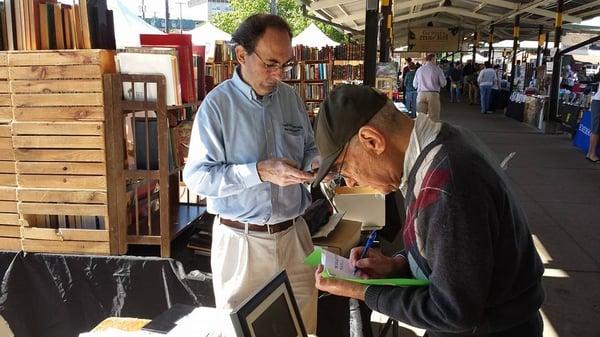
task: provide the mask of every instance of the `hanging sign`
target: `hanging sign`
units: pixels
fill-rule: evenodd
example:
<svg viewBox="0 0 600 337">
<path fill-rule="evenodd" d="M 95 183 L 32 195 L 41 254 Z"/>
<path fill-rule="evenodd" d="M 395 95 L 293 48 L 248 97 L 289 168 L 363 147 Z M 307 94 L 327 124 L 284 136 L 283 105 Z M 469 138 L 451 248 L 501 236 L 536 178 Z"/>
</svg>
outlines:
<svg viewBox="0 0 600 337">
<path fill-rule="evenodd" d="M 431 52 L 454 51 L 458 50 L 459 42 L 459 30 L 455 28 L 427 27 L 422 28 L 409 28 L 408 37 L 408 52 Z"/>
</svg>

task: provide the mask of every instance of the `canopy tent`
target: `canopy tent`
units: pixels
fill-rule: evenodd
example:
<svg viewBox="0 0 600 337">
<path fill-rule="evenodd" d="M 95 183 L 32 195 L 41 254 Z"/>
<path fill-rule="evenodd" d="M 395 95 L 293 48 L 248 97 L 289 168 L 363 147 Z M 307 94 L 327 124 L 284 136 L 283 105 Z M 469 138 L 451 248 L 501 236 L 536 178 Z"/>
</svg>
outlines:
<svg viewBox="0 0 600 337">
<path fill-rule="evenodd" d="M 308 27 L 292 39 L 292 45 L 304 45 L 304 46 L 320 48 L 327 46 L 337 46 L 340 44 L 329 38 L 326 34 L 325 34 L 312 22 Z"/>
<path fill-rule="evenodd" d="M 214 51 L 215 41 L 219 40 L 226 41 L 231 41 L 231 35 L 221 30 L 213 25 L 209 22 L 207 22 L 192 30 L 184 32 L 192 35 L 192 41 L 194 45 L 202 45 L 206 46 L 206 52 L 205 54 L 206 58 L 214 56 Z"/>
<path fill-rule="evenodd" d="M 140 34 L 164 34 L 163 32 L 149 24 L 132 12 L 122 3 L 125 0 L 108 0 L 107 5 L 109 9 L 113 10 L 116 46 L 117 48 L 132 47 L 140 47 Z"/>
</svg>

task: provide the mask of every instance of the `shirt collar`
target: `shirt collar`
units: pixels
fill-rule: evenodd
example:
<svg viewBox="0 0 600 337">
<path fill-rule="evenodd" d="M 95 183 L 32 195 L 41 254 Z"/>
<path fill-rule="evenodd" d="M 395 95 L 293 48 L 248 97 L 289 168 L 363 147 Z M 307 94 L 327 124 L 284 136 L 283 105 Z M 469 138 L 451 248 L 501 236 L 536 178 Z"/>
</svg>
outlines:
<svg viewBox="0 0 600 337">
<path fill-rule="evenodd" d="M 251 100 L 261 101 L 261 99 L 252 88 L 252 87 L 245 82 L 242 78 L 240 74 L 241 70 L 241 66 L 236 66 L 232 76 L 231 80 L 236 87 L 243 93 L 245 97 Z M 278 90 L 281 83 L 278 83 L 274 90 L 263 98 L 267 97 L 269 98 L 276 94 Z"/>
<path fill-rule="evenodd" d="M 427 116 L 427 114 L 418 113 L 416 118 L 414 127 L 411 133 L 409 144 L 406 151 L 404 159 L 403 175 L 399 188 L 405 198 L 406 196 L 408 185 L 408 177 L 417 159 L 421 153 L 422 149 L 435 140 L 441 129 L 442 123 L 434 121 Z"/>
</svg>

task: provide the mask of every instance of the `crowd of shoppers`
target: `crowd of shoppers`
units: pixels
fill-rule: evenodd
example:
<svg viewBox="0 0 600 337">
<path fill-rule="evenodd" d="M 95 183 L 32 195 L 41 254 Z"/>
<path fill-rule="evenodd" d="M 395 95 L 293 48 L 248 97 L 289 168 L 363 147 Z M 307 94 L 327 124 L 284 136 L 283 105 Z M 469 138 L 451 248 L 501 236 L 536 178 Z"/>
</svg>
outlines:
<svg viewBox="0 0 600 337">
<path fill-rule="evenodd" d="M 494 89 L 499 89 L 504 74 L 499 65 L 492 65 L 489 61 L 482 64 L 474 64 L 470 59 L 466 63 L 456 62 L 450 62 L 444 71 L 442 66 L 437 64 L 434 54 L 428 54 L 423 66 L 415 62 L 410 58 L 406 58 L 406 65 L 399 73 L 399 83 L 403 93 L 403 101 L 411 116 L 415 117 L 417 111 L 429 114 L 429 118 L 439 119 L 440 102 L 439 97 L 440 91 L 445 88 L 449 90 L 450 103 L 459 103 L 463 102 L 472 105 L 480 105 L 480 112 L 484 114 L 493 112 L 492 99 Z"/>
</svg>

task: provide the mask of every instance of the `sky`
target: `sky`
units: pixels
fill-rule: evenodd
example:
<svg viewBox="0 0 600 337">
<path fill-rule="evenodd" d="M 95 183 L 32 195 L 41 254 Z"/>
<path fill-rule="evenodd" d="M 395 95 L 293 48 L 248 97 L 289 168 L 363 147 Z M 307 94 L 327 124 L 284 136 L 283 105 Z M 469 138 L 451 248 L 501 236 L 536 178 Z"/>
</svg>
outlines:
<svg viewBox="0 0 600 337">
<path fill-rule="evenodd" d="M 183 3 L 182 8 L 182 17 L 185 19 L 199 20 L 201 14 L 196 10 L 187 8 L 187 0 L 168 0 L 170 19 L 178 19 L 180 16 L 180 8 L 179 3 Z M 165 0 L 144 0 L 144 4 L 146 8 L 146 17 L 152 17 L 155 15 L 158 17 L 165 18 Z M 108 2 L 113 1 L 118 1 L 122 3 L 134 13 L 141 17 L 141 10 L 142 0 L 108 0 Z M 73 0 L 60 0 L 60 2 L 66 4 L 73 3 Z"/>
</svg>

